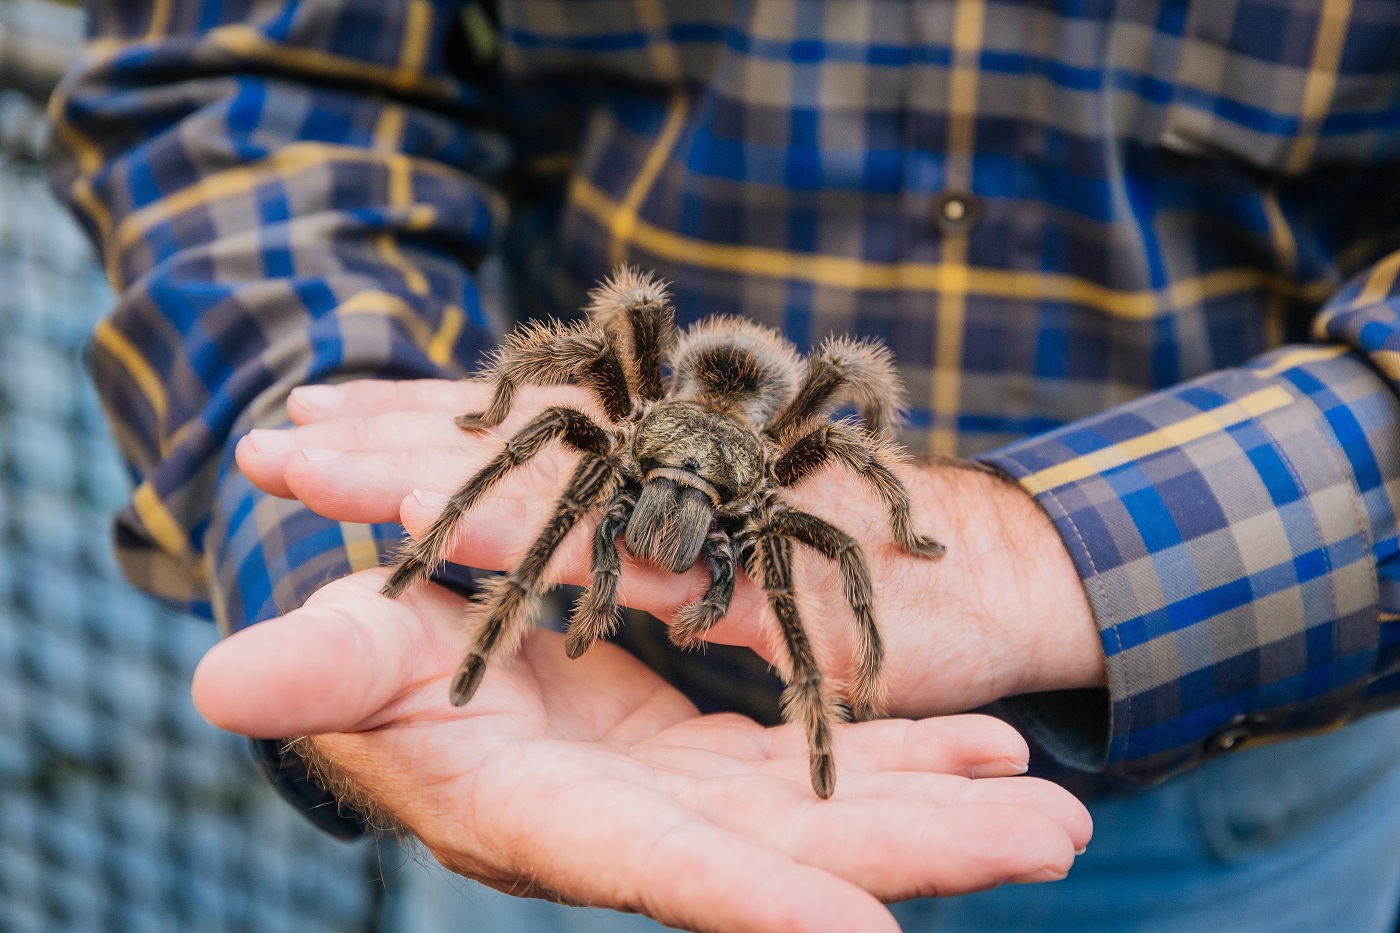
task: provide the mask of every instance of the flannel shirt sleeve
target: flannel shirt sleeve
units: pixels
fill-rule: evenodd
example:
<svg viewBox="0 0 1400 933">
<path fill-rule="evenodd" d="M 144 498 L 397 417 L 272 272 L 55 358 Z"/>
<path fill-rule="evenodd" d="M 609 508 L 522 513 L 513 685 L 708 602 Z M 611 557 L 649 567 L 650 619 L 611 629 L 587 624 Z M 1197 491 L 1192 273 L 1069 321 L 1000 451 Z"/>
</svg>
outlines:
<svg viewBox="0 0 1400 933">
<path fill-rule="evenodd" d="M 1240 368 L 1215 373 L 994 452 L 982 459 L 1016 478 L 1052 518 L 1073 558 L 1099 628 L 1108 671 L 1108 702 L 1083 694 L 1015 698 L 1006 710 L 1061 765 L 1135 785 L 1160 781 L 1210 756 L 1266 741 L 1335 728 L 1359 716 L 1400 702 L 1400 557 L 1397 553 L 1397 501 L 1400 484 L 1400 252 L 1349 283 L 1315 319 L 1316 345 L 1282 347 Z"/>
<path fill-rule="evenodd" d="M 489 181 L 503 170 L 509 153 L 502 137 L 487 127 L 487 101 L 443 63 L 462 4 L 336 0 L 271 3 L 100 0 L 89 7 L 91 42 L 56 94 L 51 107 L 59 149 L 54 183 L 99 246 L 120 303 L 93 335 L 89 362 L 117 441 L 133 475 L 134 494 L 115 522 L 118 561 L 133 584 L 181 607 L 215 617 L 225 634 L 291 610 L 327 581 L 373 565 L 402 535 L 398 526 L 337 523 L 255 490 L 233 465 L 234 444 L 248 429 L 286 424 L 286 395 L 296 385 L 361 377 L 412 378 L 458 374 L 491 341 L 469 267 L 497 240 L 505 208 Z M 321 826 L 344 836 L 356 833 L 274 743 L 260 743 L 254 750 L 266 773 Z"/>
</svg>

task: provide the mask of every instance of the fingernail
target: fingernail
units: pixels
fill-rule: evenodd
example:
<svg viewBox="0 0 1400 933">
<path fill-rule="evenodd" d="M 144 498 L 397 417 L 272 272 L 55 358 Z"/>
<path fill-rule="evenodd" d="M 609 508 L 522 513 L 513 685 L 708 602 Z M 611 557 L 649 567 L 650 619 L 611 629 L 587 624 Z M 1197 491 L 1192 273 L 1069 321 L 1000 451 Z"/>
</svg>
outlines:
<svg viewBox="0 0 1400 933">
<path fill-rule="evenodd" d="M 1087 850 L 1087 846 L 1081 847 L 1075 850 L 1075 855 L 1078 856 L 1085 854 Z"/>
<path fill-rule="evenodd" d="M 995 777 L 1007 777 L 1020 775 L 1028 772 L 1028 762 L 1023 760 L 1008 756 L 974 766 L 971 771 L 971 777 L 975 779 Z"/>
<path fill-rule="evenodd" d="M 294 388 L 291 393 L 291 397 L 301 406 L 312 411 L 322 411 L 339 405 L 344 393 L 343 388 L 338 386 L 324 385 L 309 385 Z"/>
<path fill-rule="evenodd" d="M 340 451 L 318 448 L 302 448 L 301 452 L 306 459 L 312 461 L 325 461 L 337 458 L 342 455 Z"/>
<path fill-rule="evenodd" d="M 1024 884 L 1048 882 L 1061 880 L 1067 876 L 1068 872 L 1047 867 L 1038 871 L 1015 877 L 1009 880 L 1013 883 Z"/>
<path fill-rule="evenodd" d="M 440 511 L 446 504 L 448 500 L 447 496 L 435 492 L 423 490 L 415 489 L 411 493 L 420 506 L 429 511 Z"/>
<path fill-rule="evenodd" d="M 244 442 L 256 452 L 270 453 L 283 451 L 293 446 L 291 432 L 282 430 L 270 429 L 252 429 L 244 438 Z"/>
</svg>

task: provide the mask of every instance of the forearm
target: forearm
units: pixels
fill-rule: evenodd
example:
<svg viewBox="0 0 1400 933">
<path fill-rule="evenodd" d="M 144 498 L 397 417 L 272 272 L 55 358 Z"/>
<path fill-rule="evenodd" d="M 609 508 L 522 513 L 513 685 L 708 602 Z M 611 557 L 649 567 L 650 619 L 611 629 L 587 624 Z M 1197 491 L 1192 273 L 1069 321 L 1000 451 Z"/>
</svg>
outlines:
<svg viewBox="0 0 1400 933">
<path fill-rule="evenodd" d="M 1035 499 L 1005 474 L 971 462 L 950 461 L 921 467 L 912 483 L 916 512 L 937 511 L 948 528 L 956 529 L 957 543 L 940 563 L 929 568 L 930 601 L 936 606 L 951 598 L 962 604 L 955 613 L 982 630 L 987 642 L 988 664 L 995 667 L 988 701 L 1015 694 L 1082 687 L 1102 687 L 1105 683 L 1104 654 L 1081 580 L 1059 533 Z"/>
<path fill-rule="evenodd" d="M 437 55 L 454 13 L 446 7 L 410 28 L 407 6 L 322 2 L 250 23 L 222 22 L 220 10 L 184 10 L 168 21 L 137 4 L 94 6 L 95 41 L 54 100 L 64 152 L 55 182 L 98 240 L 121 304 L 96 332 L 91 362 L 117 437 L 139 484 L 131 504 L 120 516 L 118 538 L 124 568 L 139 586 L 199 609 L 214 595 L 214 609 L 232 629 L 297 604 L 314 584 L 374 560 L 375 543 L 390 532 L 351 530 L 266 500 L 233 473 L 232 441 L 252 427 L 284 424 L 286 394 L 294 385 L 368 375 L 400 378 L 457 372 L 489 341 L 477 293 L 461 260 L 481 255 L 493 240 L 500 200 L 481 179 L 500 169 L 505 147 L 479 126 L 480 106 L 471 90 L 447 76 Z M 356 44 L 345 22 L 354 16 L 362 29 L 372 22 L 384 39 L 369 50 Z"/>
<path fill-rule="evenodd" d="M 100 247 L 120 304 L 94 334 L 92 371 L 137 489 L 117 520 L 117 558 L 138 587 L 218 620 L 226 633 L 292 609 L 327 582 L 377 562 L 402 534 L 397 524 L 359 525 L 333 521 L 252 488 L 233 464 L 233 443 L 251 428 L 285 425 L 287 392 L 296 385 L 364 376 L 401 378 L 459 373 L 490 340 L 475 285 L 465 266 L 491 247 L 502 207 L 488 180 L 502 168 L 508 149 L 487 127 L 477 93 L 447 73 L 441 52 L 457 18 L 454 7 L 318 0 L 262 11 L 255 22 L 217 4 L 92 3 L 93 43 L 60 88 L 52 107 L 60 147 L 54 182 Z M 300 761 L 274 741 L 257 744 L 258 761 L 282 792 L 324 828 L 342 835 L 356 830 L 303 775 Z"/>
</svg>

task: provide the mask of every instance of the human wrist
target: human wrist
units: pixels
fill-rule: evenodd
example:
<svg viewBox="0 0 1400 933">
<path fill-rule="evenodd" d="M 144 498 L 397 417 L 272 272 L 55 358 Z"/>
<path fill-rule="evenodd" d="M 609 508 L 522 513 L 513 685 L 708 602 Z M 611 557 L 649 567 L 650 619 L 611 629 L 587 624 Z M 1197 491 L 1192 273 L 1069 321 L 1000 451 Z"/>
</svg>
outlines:
<svg viewBox="0 0 1400 933">
<path fill-rule="evenodd" d="M 997 474 L 1002 493 L 997 502 L 1003 517 L 1004 534 L 1018 552 L 1016 563 L 1026 571 L 1026 596 L 1035 602 L 1036 611 L 1022 615 L 1029 639 L 1028 653 L 1031 662 L 1022 669 L 1027 678 L 1014 693 L 1023 693 L 1106 686 L 1106 663 L 1098 629 L 1079 574 L 1057 528 L 1036 500 L 1012 478 Z"/>
<path fill-rule="evenodd" d="M 957 542 L 969 554 L 955 583 L 966 590 L 966 621 L 981 627 L 990 686 L 988 700 L 1038 691 L 1105 686 L 1105 660 L 1097 629 L 1082 583 L 1059 531 L 1034 498 L 1013 479 L 980 463 L 948 460 L 925 468 L 944 499 L 959 536 Z"/>
</svg>

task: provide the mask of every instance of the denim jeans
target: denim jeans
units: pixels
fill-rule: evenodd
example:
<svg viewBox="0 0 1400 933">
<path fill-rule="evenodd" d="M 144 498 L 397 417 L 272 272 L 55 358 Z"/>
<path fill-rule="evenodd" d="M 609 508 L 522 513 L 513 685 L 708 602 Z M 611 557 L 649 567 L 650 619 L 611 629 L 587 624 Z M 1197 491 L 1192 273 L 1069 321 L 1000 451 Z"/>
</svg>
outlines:
<svg viewBox="0 0 1400 933">
<path fill-rule="evenodd" d="M 955 899 L 911 902 L 892 907 L 905 931 L 1059 931 L 1079 933 L 1394 933 L 1400 898 L 1400 713 L 1392 712 L 1326 735 L 1248 750 L 1210 762 L 1145 793 L 1091 802 L 1095 836 L 1066 879 L 1048 885 L 1012 886 Z"/>
<path fill-rule="evenodd" d="M 907 933 L 1046 931 L 1082 933 L 1394 933 L 1400 896 L 1400 712 L 1391 712 L 1326 735 L 1248 750 L 1206 764 L 1161 786 L 1131 796 L 1092 801 L 1095 837 L 1066 880 L 1049 884 L 1010 886 L 959 898 L 907 902 L 891 907 Z M 407 869 L 390 890 L 387 933 L 642 933 L 664 928 L 643 918 L 511 898 L 449 876 L 440 869 Z"/>
</svg>

